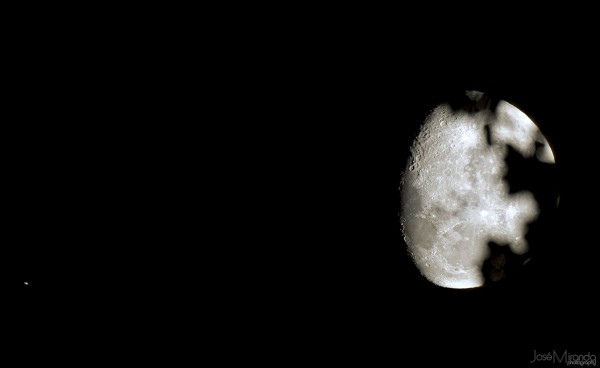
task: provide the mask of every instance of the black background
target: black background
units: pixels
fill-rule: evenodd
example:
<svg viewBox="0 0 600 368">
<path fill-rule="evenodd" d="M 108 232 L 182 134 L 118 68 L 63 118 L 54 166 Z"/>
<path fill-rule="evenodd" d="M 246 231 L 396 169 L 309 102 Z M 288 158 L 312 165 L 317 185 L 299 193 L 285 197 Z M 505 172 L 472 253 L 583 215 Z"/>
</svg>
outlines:
<svg viewBox="0 0 600 368">
<path fill-rule="evenodd" d="M 429 363 L 456 363 L 528 365 L 534 350 L 585 353 L 597 348 L 586 335 L 597 326 L 596 312 L 597 196 L 597 65 L 590 52 L 553 39 L 547 46 L 535 39 L 515 36 L 472 38 L 472 33 L 433 32 L 432 38 L 415 37 L 412 28 L 379 27 L 374 19 L 343 26 L 317 27 L 313 22 L 279 32 L 280 22 L 254 32 L 232 30 L 215 49 L 199 41 L 200 57 L 189 52 L 190 32 L 162 44 L 113 36 L 103 47 L 85 47 L 108 35 L 72 38 L 33 32 L 18 40 L 7 73 L 6 129 L 4 133 L 6 241 L 2 258 L 3 286 L 27 341 L 48 323 L 57 331 L 62 323 L 82 335 L 97 328 L 124 342 L 131 336 L 146 342 L 164 330 L 193 346 L 196 341 L 179 334 L 183 325 L 200 332 L 210 324 L 211 343 L 223 347 L 223 357 L 313 361 L 324 354 L 326 361 L 383 361 L 406 364 L 413 358 Z M 467 90 L 479 90 L 516 105 L 534 120 L 551 143 L 557 162 L 561 204 L 553 224 L 539 230 L 539 257 L 532 260 L 529 273 L 497 286 L 474 290 L 454 290 L 435 287 L 420 276 L 406 254 L 399 223 L 400 200 L 397 186 L 419 126 L 432 107 Z"/>
</svg>

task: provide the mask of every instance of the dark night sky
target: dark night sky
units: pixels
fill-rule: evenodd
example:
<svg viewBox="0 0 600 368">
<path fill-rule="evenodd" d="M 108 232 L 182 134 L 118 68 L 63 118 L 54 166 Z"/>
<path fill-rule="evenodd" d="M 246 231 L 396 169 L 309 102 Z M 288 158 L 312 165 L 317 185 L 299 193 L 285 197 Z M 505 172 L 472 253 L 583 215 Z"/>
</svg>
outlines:
<svg viewBox="0 0 600 368">
<path fill-rule="evenodd" d="M 195 95 L 204 78 L 179 71 L 176 78 L 146 77 L 140 65 L 134 51 L 123 69 L 115 58 L 110 64 L 39 39 L 40 48 L 20 48 L 8 69 L 3 146 L 5 229 L 2 262 L 2 287 L 19 308 L 43 321 L 49 309 L 63 316 L 78 315 L 85 324 L 94 315 L 124 308 L 136 320 L 149 307 L 188 322 L 205 303 L 217 303 L 233 328 L 245 325 L 243 337 L 266 331 L 278 350 L 310 355 L 319 348 L 350 360 L 356 354 L 369 361 L 374 356 L 396 359 L 405 354 L 422 354 L 437 362 L 460 361 L 468 356 L 489 357 L 508 363 L 528 361 L 534 350 L 565 349 L 587 353 L 584 331 L 597 324 L 598 303 L 589 298 L 597 291 L 597 137 L 598 74 L 591 57 L 581 50 L 564 63 L 532 49 L 516 57 L 491 52 L 462 55 L 457 52 L 470 43 L 450 42 L 449 50 L 390 45 L 391 39 L 370 31 L 371 37 L 314 37 L 314 42 L 296 47 L 297 36 L 234 51 L 203 71 L 219 80 L 209 94 L 216 99 L 222 94 L 231 100 L 219 106 L 220 120 L 210 122 L 210 133 L 187 127 L 177 131 L 163 122 L 172 119 L 211 119 L 202 104 L 213 100 Z M 558 167 L 561 204 L 556 225 L 539 233 L 546 250 L 527 275 L 497 287 L 466 291 L 437 288 L 420 277 L 406 255 L 399 226 L 399 182 L 416 130 L 430 109 L 454 94 L 474 88 L 516 105 L 536 122 L 552 144 Z M 218 229 L 219 241 L 204 238 L 194 211 L 214 200 L 221 202 L 211 219 L 228 218 Z M 184 180 L 181 173 L 199 162 L 225 162 L 219 172 L 223 196 L 194 189 L 215 177 L 205 165 Z M 201 154 L 192 137 L 205 135 L 225 144 Z M 169 60 L 165 70 L 195 69 L 193 62 L 182 66 Z M 153 166 L 162 157 L 176 157 L 177 163 Z M 212 252 L 216 251 L 223 269 L 213 271 Z M 220 299 L 210 298 L 206 289 L 217 289 Z M 298 343 L 287 346 L 275 335 Z M 196 242 L 209 252 L 185 245 Z M 181 100 L 170 97 L 174 86 Z M 58 308 L 75 303 L 83 308 Z M 192 148 L 180 154 L 181 146 Z M 473 349 L 471 342 L 485 346 Z"/>
</svg>

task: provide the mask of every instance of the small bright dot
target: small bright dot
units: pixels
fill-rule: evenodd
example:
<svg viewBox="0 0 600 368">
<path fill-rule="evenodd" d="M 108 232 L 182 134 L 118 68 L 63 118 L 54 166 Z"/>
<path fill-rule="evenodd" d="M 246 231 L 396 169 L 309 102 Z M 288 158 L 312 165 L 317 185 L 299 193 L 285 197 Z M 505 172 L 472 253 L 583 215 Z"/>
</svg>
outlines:
<svg viewBox="0 0 600 368">
<path fill-rule="evenodd" d="M 28 282 L 24 282 L 25 285 L 29 285 Z"/>
</svg>

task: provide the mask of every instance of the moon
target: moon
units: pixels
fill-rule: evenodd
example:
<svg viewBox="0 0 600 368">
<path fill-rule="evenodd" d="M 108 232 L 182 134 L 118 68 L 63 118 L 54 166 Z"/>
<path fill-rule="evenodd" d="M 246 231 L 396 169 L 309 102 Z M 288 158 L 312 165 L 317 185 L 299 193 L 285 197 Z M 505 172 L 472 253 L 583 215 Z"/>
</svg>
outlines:
<svg viewBox="0 0 600 368">
<path fill-rule="evenodd" d="M 510 169 L 507 163 L 508 150 L 515 151 L 526 160 L 534 160 L 543 165 L 555 165 L 555 157 L 550 145 L 535 123 L 523 112 L 503 99 L 495 104 L 483 93 L 478 91 L 466 91 L 465 96 L 469 106 L 455 110 L 448 104 L 442 104 L 434 108 L 424 121 L 410 149 L 411 154 L 401 177 L 400 190 L 401 205 L 400 222 L 408 252 L 420 272 L 427 280 L 441 287 L 460 289 L 482 287 L 488 280 L 497 281 L 503 278 L 506 255 L 495 253 L 489 243 L 497 244 L 510 254 L 522 257 L 524 266 L 529 260 L 529 245 L 526 238 L 529 224 L 538 218 L 540 207 L 533 193 L 527 190 L 512 192 L 509 184 L 505 177 Z M 486 270 L 485 262 L 491 265 Z"/>
</svg>

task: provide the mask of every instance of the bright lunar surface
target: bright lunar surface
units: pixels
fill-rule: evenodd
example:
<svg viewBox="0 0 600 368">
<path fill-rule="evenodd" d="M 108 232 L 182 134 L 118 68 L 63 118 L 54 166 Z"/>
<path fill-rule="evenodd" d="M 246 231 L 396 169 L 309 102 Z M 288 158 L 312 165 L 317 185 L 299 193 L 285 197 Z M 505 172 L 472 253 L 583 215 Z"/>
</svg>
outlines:
<svg viewBox="0 0 600 368">
<path fill-rule="evenodd" d="M 513 193 L 509 193 L 509 183 L 503 179 L 509 169 L 505 159 L 510 147 L 526 159 L 534 159 L 545 164 L 554 164 L 554 155 L 546 139 L 531 119 L 524 113 L 506 101 L 501 101 L 492 109 L 488 98 L 481 92 L 469 91 L 465 94 L 475 108 L 454 110 L 447 104 L 437 106 L 425 120 L 411 148 L 411 155 L 402 176 L 401 188 L 401 226 L 410 255 L 422 275 L 435 284 L 443 287 L 459 289 L 483 286 L 485 281 L 482 269 L 484 261 L 490 257 L 489 241 L 506 246 L 516 255 L 525 255 L 530 247 L 525 238 L 529 223 L 535 221 L 539 214 L 539 207 L 532 193 L 524 190 Z M 495 264 L 504 263 L 504 258 L 494 260 Z"/>
</svg>

